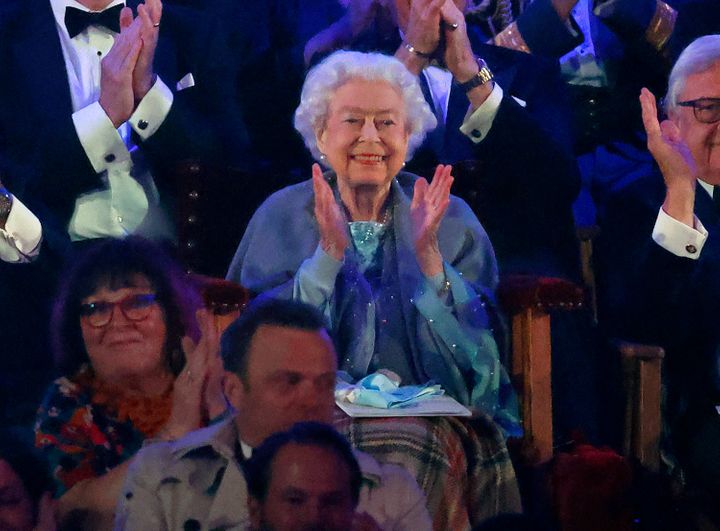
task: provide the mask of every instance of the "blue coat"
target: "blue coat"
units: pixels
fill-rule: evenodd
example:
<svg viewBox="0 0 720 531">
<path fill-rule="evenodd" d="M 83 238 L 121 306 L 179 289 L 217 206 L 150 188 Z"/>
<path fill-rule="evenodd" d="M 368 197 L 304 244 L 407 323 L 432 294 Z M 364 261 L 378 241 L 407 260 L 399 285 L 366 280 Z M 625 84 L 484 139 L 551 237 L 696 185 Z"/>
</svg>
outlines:
<svg viewBox="0 0 720 531">
<path fill-rule="evenodd" d="M 391 333 L 405 334 L 418 379 L 434 379 L 459 401 L 483 409 L 510 433 L 518 426 L 515 398 L 506 373 L 499 360 L 497 348 L 489 328 L 489 314 L 498 277 L 497 266 L 491 243 L 482 226 L 464 201 L 452 195 L 449 208 L 439 228 L 438 238 L 446 276 L 451 285 L 452 305 L 445 306 L 420 270 L 414 254 L 409 212 L 416 175 L 401 172 L 392 183 L 391 229 L 394 235 L 396 272 L 382 271 L 383 279 L 397 273 L 401 309 L 405 330 L 392 330 Z M 251 290 L 282 298 L 297 297 L 297 274 L 303 262 L 315 253 L 319 240 L 318 226 L 314 216 L 314 197 L 311 180 L 283 189 L 271 196 L 253 216 L 229 269 L 228 278 L 240 283 Z M 358 378 L 368 373 L 375 346 L 375 318 L 372 294 L 366 281 L 358 269 L 352 244 L 346 252 L 345 259 L 336 278 L 332 295 L 320 308 L 328 318 L 340 360 L 340 367 Z M 328 173 L 325 177 L 335 189 L 335 174 Z"/>
</svg>

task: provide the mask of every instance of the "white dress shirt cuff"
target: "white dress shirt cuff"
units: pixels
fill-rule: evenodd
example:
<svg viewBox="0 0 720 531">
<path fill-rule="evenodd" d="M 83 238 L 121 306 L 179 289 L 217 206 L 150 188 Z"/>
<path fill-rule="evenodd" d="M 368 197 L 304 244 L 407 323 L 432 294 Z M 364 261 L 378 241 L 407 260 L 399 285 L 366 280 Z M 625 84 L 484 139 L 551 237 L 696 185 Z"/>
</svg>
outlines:
<svg viewBox="0 0 720 531">
<path fill-rule="evenodd" d="M 666 250 L 677 256 L 698 260 L 708 235 L 707 231 L 698 218 L 694 215 L 694 227 L 690 227 L 668 215 L 661 207 L 653 230 L 652 237 L 655 242 Z"/>
<path fill-rule="evenodd" d="M 105 112 L 98 102 L 95 102 L 73 113 L 72 117 L 78 137 L 93 168 L 98 173 L 107 170 L 114 164 L 122 163 L 130 160 L 130 155 L 122 138 Z"/>
<path fill-rule="evenodd" d="M 471 106 L 469 109 L 459 130 L 464 134 L 474 143 L 478 143 L 485 139 L 491 128 L 503 97 L 503 91 L 498 83 L 494 83 L 493 90 L 486 100 L 473 112 Z"/>
<path fill-rule="evenodd" d="M 0 229 L 0 259 L 7 262 L 26 262 L 38 255 L 42 233 L 40 221 L 19 199 L 13 197 L 13 203 L 4 229 Z"/>
<path fill-rule="evenodd" d="M 173 100 L 173 93 L 158 76 L 153 86 L 140 102 L 129 120 L 130 125 L 142 140 L 146 140 L 155 133 L 169 113 Z"/>
</svg>

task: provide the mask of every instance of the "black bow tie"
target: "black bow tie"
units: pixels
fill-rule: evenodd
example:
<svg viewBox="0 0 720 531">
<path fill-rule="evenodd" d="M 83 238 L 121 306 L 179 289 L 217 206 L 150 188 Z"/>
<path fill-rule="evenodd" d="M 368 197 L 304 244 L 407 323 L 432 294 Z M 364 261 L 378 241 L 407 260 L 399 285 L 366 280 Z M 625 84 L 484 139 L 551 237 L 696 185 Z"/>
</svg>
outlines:
<svg viewBox="0 0 720 531">
<path fill-rule="evenodd" d="M 71 7 L 66 7 L 65 14 L 65 24 L 69 34 L 70 38 L 73 38 L 90 26 L 101 26 L 118 33 L 120 32 L 120 24 L 119 19 L 120 13 L 124 6 L 119 4 L 100 12 L 90 12 Z"/>
</svg>

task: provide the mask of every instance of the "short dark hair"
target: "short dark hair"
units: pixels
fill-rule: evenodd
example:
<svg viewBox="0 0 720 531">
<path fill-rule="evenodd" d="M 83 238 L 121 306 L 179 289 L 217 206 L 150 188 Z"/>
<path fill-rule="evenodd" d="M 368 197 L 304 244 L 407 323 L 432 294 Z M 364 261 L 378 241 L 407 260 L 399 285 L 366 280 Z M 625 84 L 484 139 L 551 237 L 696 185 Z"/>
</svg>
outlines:
<svg viewBox="0 0 720 531">
<path fill-rule="evenodd" d="M 179 265 L 157 244 L 139 236 L 131 236 L 124 239 L 109 239 L 101 241 L 80 253 L 72 265 L 63 273 L 53 312 L 51 331 L 56 368 L 63 375 L 74 375 L 82 364 L 89 361 L 80 329 L 80 302 L 103 286 L 113 289 L 133 286 L 137 275 L 146 276 L 156 293 L 158 302 L 163 310 L 167 334 L 164 354 L 168 370 L 177 375 L 185 364 L 185 357 L 181 345 L 181 338 L 186 335 L 197 337 L 197 327 L 194 313 L 200 305 L 199 295 Z"/>
<path fill-rule="evenodd" d="M 336 455 L 347 465 L 350 476 L 350 487 L 353 504 L 357 506 L 362 479 L 362 475 L 358 462 L 348 441 L 331 426 L 326 424 L 315 422 L 301 422 L 293 425 L 288 431 L 275 433 L 269 437 L 259 446 L 253 450 L 252 457 L 245 463 L 244 470 L 250 496 L 260 501 L 265 501 L 271 481 L 271 469 L 274 458 L 281 449 L 289 444 L 318 447 L 328 450 Z"/>
<path fill-rule="evenodd" d="M 313 306 L 297 301 L 266 298 L 260 297 L 252 302 L 243 312 L 226 330 L 222 335 L 220 351 L 225 370 L 229 371 L 237 375 L 246 383 L 248 351 L 251 341 L 259 327 L 264 325 L 288 327 L 312 331 L 326 330 L 325 322 L 322 316 Z"/>
<path fill-rule="evenodd" d="M 49 472 L 49 466 L 40 452 L 33 446 L 31 441 L 24 440 L 20 435 L 3 429 L 0 433 L 0 460 L 5 461 L 20 479 L 32 503 L 35 511 L 37 511 L 37 505 L 44 492 L 52 492 L 53 487 Z"/>
</svg>

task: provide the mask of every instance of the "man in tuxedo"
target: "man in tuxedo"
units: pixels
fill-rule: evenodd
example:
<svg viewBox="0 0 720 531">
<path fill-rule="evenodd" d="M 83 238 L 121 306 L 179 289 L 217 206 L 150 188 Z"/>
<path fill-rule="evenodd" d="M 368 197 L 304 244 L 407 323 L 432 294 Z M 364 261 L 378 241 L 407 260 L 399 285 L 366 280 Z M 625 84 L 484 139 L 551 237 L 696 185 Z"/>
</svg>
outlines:
<svg viewBox="0 0 720 531">
<path fill-rule="evenodd" d="M 21 268 L 0 264 L 0 289 L 10 294 L 2 300 L 3 357 L 27 356 L 24 363 L 38 366 L 39 379 L 48 375 L 47 321 L 58 270 L 73 248 L 101 238 L 140 234 L 157 240 L 174 240 L 173 199 L 175 193 L 174 166 L 187 158 L 218 160 L 243 147 L 244 137 L 231 86 L 234 73 L 226 60 L 228 53 L 213 21 L 190 9 L 172 6 L 163 8 L 161 1 L 116 0 L 11 0 L 0 5 L 0 60 L 4 74 L 0 90 L 0 154 L 10 168 L 3 172 L 3 182 L 42 222 L 43 237 L 38 260 Z"/>
<path fill-rule="evenodd" d="M 609 207 L 599 253 L 605 316 L 617 332 L 638 340 L 660 344 L 666 349 L 664 375 L 668 393 L 666 413 L 674 452 L 690 484 L 709 492 L 714 503 L 720 493 L 720 418 L 717 407 L 720 402 L 720 327 L 717 322 L 720 311 L 720 133 L 720 35 L 708 35 L 695 40 L 680 55 L 670 74 L 665 104 L 668 119 L 659 123 L 654 96 L 645 88 L 640 96 L 649 150 L 657 163 L 657 172 L 617 193 Z"/>
</svg>

